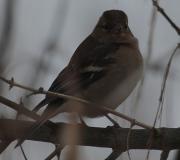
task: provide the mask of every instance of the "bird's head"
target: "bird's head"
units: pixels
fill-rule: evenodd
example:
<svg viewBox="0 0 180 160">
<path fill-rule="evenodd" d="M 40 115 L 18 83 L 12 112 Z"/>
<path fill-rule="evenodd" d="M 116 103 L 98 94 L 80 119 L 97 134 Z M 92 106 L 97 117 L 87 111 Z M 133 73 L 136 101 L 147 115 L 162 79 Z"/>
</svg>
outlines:
<svg viewBox="0 0 180 160">
<path fill-rule="evenodd" d="M 132 35 L 132 34 L 128 26 L 128 18 L 126 14 L 123 11 L 119 10 L 107 10 L 109 11 L 105 11 L 100 18 L 93 32 L 93 36 L 94 35 L 97 37 L 107 39 L 118 38 L 116 37 L 122 36 L 128 34 Z"/>
</svg>

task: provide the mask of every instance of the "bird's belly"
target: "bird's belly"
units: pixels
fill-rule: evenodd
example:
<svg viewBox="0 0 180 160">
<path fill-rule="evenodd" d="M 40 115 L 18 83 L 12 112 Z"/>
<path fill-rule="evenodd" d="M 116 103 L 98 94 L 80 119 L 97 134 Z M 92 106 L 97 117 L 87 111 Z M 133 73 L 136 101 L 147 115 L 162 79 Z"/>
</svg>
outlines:
<svg viewBox="0 0 180 160">
<path fill-rule="evenodd" d="M 91 90 L 95 90 L 91 93 L 94 93 L 93 96 L 88 94 L 84 97 L 94 103 L 99 104 L 99 106 L 105 106 L 111 109 L 116 109 L 130 94 L 135 87 L 137 83 L 141 76 L 141 72 L 140 71 L 136 72 L 135 72 L 128 77 L 122 80 L 117 78 L 119 77 L 115 76 L 113 81 L 108 81 L 108 79 L 103 81 L 97 86 L 92 86 L 92 88 L 88 88 L 90 94 Z M 101 111 L 96 112 L 97 107 L 93 107 L 89 105 L 85 107 L 85 116 L 92 117 L 104 116 L 101 113 Z"/>
<path fill-rule="evenodd" d="M 87 90 L 82 93 L 82 92 L 75 95 L 74 96 L 87 100 L 91 103 L 89 104 L 71 100 L 64 104 L 61 108 L 64 108 L 65 112 L 78 112 L 84 116 L 91 117 L 97 117 L 104 116 L 104 114 L 100 108 L 103 106 L 107 107 L 114 110 L 115 109 L 127 98 L 135 87 L 137 83 L 141 77 L 142 73 L 142 69 L 138 70 L 135 71 L 137 72 L 134 72 L 127 77 L 122 79 L 122 78 L 118 76 L 118 73 L 104 78 L 97 84 L 91 85 Z M 96 104 L 97 105 L 92 105 L 92 103 Z"/>
</svg>

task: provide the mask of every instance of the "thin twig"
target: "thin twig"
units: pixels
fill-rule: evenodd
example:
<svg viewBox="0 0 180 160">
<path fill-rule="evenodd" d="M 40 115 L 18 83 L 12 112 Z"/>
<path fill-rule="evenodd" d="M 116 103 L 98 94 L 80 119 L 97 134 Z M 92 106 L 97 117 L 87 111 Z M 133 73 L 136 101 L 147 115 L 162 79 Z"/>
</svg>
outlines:
<svg viewBox="0 0 180 160">
<path fill-rule="evenodd" d="M 22 153 L 25 160 L 29 160 L 28 159 L 26 155 L 22 146 L 21 144 L 20 147 Z"/>
<path fill-rule="evenodd" d="M 161 13 L 162 14 L 164 18 L 168 21 L 173 28 L 174 28 L 178 35 L 180 35 L 180 29 L 172 20 L 166 13 L 162 7 L 160 7 L 158 2 L 156 1 L 158 0 L 152 0 L 153 5 L 156 7 L 160 14 Z"/>
<path fill-rule="evenodd" d="M 28 159 L 26 155 L 22 145 L 20 145 L 20 149 L 25 160 L 29 160 Z M 24 107 L 24 105 L 22 101 L 22 99 L 20 99 L 20 105 Z M 16 116 L 16 120 L 18 120 L 18 118 L 19 112 L 17 112 Z"/>
<path fill-rule="evenodd" d="M 24 107 L 23 105 L 19 104 L 16 103 L 8 99 L 1 96 L 0 97 L 0 103 L 1 103 L 15 110 L 20 113 L 25 115 L 35 120 L 37 120 L 41 117 L 39 115 L 34 112 L 31 111 Z M 2 104 L 1 108 L 3 106 Z"/>
<path fill-rule="evenodd" d="M 162 83 L 160 96 L 159 98 L 159 102 L 156 114 L 153 125 L 153 129 L 155 127 L 158 119 L 158 115 L 159 115 L 163 114 L 161 113 L 163 109 L 164 96 L 165 92 L 167 79 L 169 74 L 170 66 L 171 68 L 171 63 L 175 54 L 178 49 L 179 47 L 180 49 L 180 43 L 178 44 L 177 45 L 170 57 L 167 65 L 165 71 Z M 149 141 L 153 139 L 151 138 L 154 136 L 152 136 L 154 131 L 152 129 L 152 133 L 150 134 L 152 134 L 149 139 Z M 148 155 L 147 153 L 146 159 L 148 159 L 150 152 L 148 149 Z M 149 148 L 150 148 L 151 144 L 150 142 L 149 144 Z"/>
<path fill-rule="evenodd" d="M 0 103 L 1 103 L 17 111 L 18 112 L 23 114 L 35 120 L 38 120 L 42 117 L 40 116 L 34 112 L 29 110 L 22 105 L 23 104 L 18 104 L 12 101 L 11 101 L 8 99 L 1 96 L 0 97 Z M 48 125 L 52 127 L 55 127 L 55 123 L 51 122 L 53 121 L 48 120 Z"/>
<path fill-rule="evenodd" d="M 171 65 L 173 58 L 175 54 L 178 49 L 179 47 L 180 49 L 180 43 L 178 44 L 177 45 L 169 59 L 168 63 L 166 67 L 164 75 L 162 84 L 161 89 L 161 91 L 159 99 L 159 103 L 156 115 L 153 126 L 155 126 L 158 118 L 159 112 L 162 110 L 163 106 L 164 97 L 166 86 L 167 81 Z"/>
<path fill-rule="evenodd" d="M 62 98 L 69 99 L 80 102 L 86 104 L 90 104 L 93 106 L 91 107 L 98 106 L 102 106 L 98 109 L 102 110 L 102 112 L 108 114 L 106 113 L 110 113 L 117 116 L 130 122 L 135 124 L 135 125 L 139 126 L 143 128 L 150 129 L 152 129 L 152 127 L 144 123 L 138 121 L 126 115 L 115 111 L 111 109 L 110 108 L 112 107 L 103 106 L 97 104 L 81 98 L 69 95 L 67 95 L 55 92 L 47 91 L 46 92 L 43 88 L 37 89 L 36 89 L 19 84 L 15 82 L 13 78 L 10 80 L 5 79 L 5 78 L 0 76 L 0 80 L 1 80 L 9 84 L 10 85 L 10 89 L 15 86 L 16 87 L 21 88 L 27 90 L 36 94 L 43 94 L 51 96 L 59 97 Z"/>
<path fill-rule="evenodd" d="M 156 115 L 153 126 L 154 127 L 157 121 L 159 113 L 161 115 L 160 111 L 161 113 L 163 109 L 163 108 L 164 92 L 166 84 L 167 77 L 165 76 L 168 76 L 169 69 L 167 65 L 167 69 L 165 74 L 163 84 L 162 82 L 162 87 L 161 94 L 159 100 L 159 107 L 158 107 Z M 164 10 L 164 9 L 159 6 L 159 4 L 158 0 L 152 0 L 153 5 L 157 8 L 157 9 L 166 19 L 176 31 L 178 34 L 179 36 L 180 32 L 180 29 L 169 17 Z M 173 53 L 170 59 L 168 65 L 169 63 L 169 67 L 170 67 L 171 61 L 175 53 L 173 51 Z M 146 158 L 147 160 L 149 156 L 149 150 Z M 176 47 L 175 51 L 176 53 L 176 49 L 179 47 Z"/>
</svg>

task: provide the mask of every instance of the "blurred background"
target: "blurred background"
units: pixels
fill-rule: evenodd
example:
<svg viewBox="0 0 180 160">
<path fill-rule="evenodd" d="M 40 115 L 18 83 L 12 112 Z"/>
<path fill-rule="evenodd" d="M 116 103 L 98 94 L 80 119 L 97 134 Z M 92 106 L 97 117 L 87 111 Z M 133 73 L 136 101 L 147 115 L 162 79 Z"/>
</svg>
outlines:
<svg viewBox="0 0 180 160">
<path fill-rule="evenodd" d="M 157 13 L 153 8 L 151 0 L 29 0 L 0 0 L 0 74 L 9 79 L 12 77 L 19 83 L 36 88 L 42 87 L 47 90 L 51 83 L 62 69 L 66 66 L 75 50 L 78 46 L 92 31 L 103 11 L 111 9 L 117 9 L 125 11 L 129 18 L 129 25 L 132 31 L 139 41 L 139 45 L 146 64 L 143 85 L 137 87 L 129 97 L 117 110 L 152 126 L 156 114 L 162 81 L 166 65 L 170 56 L 180 39 L 178 35 L 161 14 Z M 180 120 L 179 116 L 180 110 L 179 103 L 180 105 L 180 66 L 179 59 L 180 61 L 179 51 L 177 51 L 176 56 L 173 61 L 168 80 L 165 93 L 164 106 L 162 114 L 162 119 L 158 121 L 159 126 L 172 127 L 180 127 Z M 29 93 L 21 89 L 14 88 L 9 92 L 8 85 L 0 82 L 0 94 L 16 102 L 20 102 L 21 97 L 26 107 L 31 109 L 40 101 L 43 96 L 33 96 L 29 98 L 24 97 Z M 35 159 L 43 159 L 54 150 L 54 146 L 51 144 L 27 141 L 23 144 L 28 160 Z M 92 160 L 96 159 L 103 160 L 111 153 L 111 149 L 87 147 L 79 147 L 79 159 L 83 159 Z M 176 24 L 180 27 L 180 12 L 179 8 L 180 4 L 180 0 L 161 0 L 160 4 Z M 14 150 L 15 141 L 0 157 L 3 160 L 19 160 L 24 159 L 19 148 Z M 112 124 L 104 118 L 96 119 L 85 119 L 88 125 L 93 126 L 105 127 Z M 130 153 L 133 160 L 145 159 L 147 152 L 146 150 L 131 150 Z M 0 115 L 6 118 L 16 118 L 16 112 L 5 107 L 0 107 Z M 150 160 L 159 159 L 160 151 L 152 151 L 150 155 Z M 129 123 L 116 117 L 113 117 L 124 127 L 130 127 Z M 66 121 L 68 115 L 60 115 L 53 119 L 57 121 Z M 128 159 L 127 153 L 123 153 L 119 158 L 124 160 Z M 174 152 L 171 152 L 169 159 L 174 159 Z M 68 149 L 64 149 L 62 154 L 66 153 Z"/>
</svg>

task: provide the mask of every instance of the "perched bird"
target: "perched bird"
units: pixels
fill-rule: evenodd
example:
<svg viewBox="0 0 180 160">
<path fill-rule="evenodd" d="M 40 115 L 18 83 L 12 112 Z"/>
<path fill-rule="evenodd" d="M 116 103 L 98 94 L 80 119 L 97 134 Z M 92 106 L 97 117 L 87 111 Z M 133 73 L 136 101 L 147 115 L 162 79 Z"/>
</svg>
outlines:
<svg viewBox="0 0 180 160">
<path fill-rule="evenodd" d="M 142 76 L 143 60 L 138 45 L 138 41 L 133 35 L 129 28 L 127 15 L 122 10 L 108 10 L 103 13 L 93 31 L 79 46 L 76 50 L 69 63 L 60 73 L 54 81 L 48 91 L 57 92 L 82 98 L 94 103 L 97 104 L 95 107 L 90 104 L 83 104 L 83 112 L 79 113 L 83 116 L 94 117 L 104 116 L 98 106 L 107 106 L 112 108 L 110 109 L 116 109 L 130 94 Z M 57 110 L 64 112 L 75 112 L 79 110 L 74 100 L 56 97 L 47 95 L 35 108 L 34 111 L 39 110 L 42 106 L 48 105 L 41 116 L 40 120 L 36 122 L 28 132 L 33 133 L 36 129 L 58 113 Z M 18 144 L 21 144 L 25 138 L 20 140 Z"/>
</svg>

